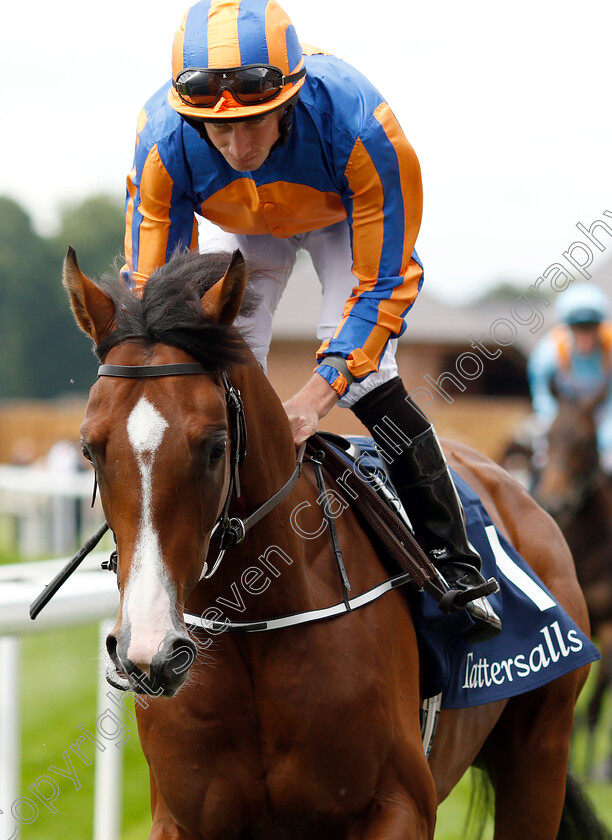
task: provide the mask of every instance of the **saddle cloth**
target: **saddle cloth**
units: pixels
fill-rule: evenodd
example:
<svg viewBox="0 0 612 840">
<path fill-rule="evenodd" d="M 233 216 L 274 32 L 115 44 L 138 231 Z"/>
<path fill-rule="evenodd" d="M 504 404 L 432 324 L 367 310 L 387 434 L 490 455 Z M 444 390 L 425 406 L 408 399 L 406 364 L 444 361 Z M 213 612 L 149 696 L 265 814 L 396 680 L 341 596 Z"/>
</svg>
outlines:
<svg viewBox="0 0 612 840">
<path fill-rule="evenodd" d="M 423 668 L 425 698 L 442 693 L 442 708 L 461 708 L 504 699 L 533 690 L 573 670 L 600 658 L 599 652 L 587 636 L 583 633 L 525 561 L 496 528 L 475 491 L 456 472 L 450 470 L 465 512 L 468 538 L 482 558 L 482 572 L 485 578 L 496 577 L 501 590 L 489 597 L 493 607 L 502 620 L 502 633 L 487 642 L 471 644 L 462 637 L 473 621 L 464 610 L 444 616 L 433 597 L 426 592 L 413 599 L 413 613 Z M 383 464 L 371 438 L 347 436 L 346 440 L 359 452 L 362 470 L 369 464 L 380 475 L 386 475 Z M 335 447 L 349 461 L 353 461 L 341 447 Z M 396 496 L 386 477 L 391 495 Z"/>
</svg>

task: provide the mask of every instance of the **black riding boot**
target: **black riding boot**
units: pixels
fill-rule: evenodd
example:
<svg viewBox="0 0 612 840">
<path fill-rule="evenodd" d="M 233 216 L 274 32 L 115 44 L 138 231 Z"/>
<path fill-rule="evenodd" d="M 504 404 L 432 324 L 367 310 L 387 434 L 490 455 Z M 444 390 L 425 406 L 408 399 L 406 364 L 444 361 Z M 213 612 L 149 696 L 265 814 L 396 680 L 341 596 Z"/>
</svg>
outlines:
<svg viewBox="0 0 612 840">
<path fill-rule="evenodd" d="M 411 523 L 416 539 L 452 590 L 474 591 L 474 600 L 469 601 L 466 608 L 476 623 L 470 636 L 473 641 L 481 641 L 496 635 L 501 629 L 500 619 L 483 596 L 497 590 L 495 581 L 487 582 L 481 574 L 481 558 L 469 543 L 465 528 L 464 512 L 434 430 L 427 419 L 412 402 L 399 378 L 381 386 L 360 400 L 352 409 L 371 432 L 379 448 L 384 452 L 388 472 Z"/>
</svg>

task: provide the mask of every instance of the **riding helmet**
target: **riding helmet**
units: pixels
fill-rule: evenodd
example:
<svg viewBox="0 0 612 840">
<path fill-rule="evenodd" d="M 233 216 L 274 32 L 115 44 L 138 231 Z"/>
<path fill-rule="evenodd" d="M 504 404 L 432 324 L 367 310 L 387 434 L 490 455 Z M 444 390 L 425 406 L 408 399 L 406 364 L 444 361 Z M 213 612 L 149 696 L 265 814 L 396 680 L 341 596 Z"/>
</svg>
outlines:
<svg viewBox="0 0 612 840">
<path fill-rule="evenodd" d="M 174 39 L 172 65 L 173 82 L 168 95 L 170 105 L 182 116 L 200 121 L 233 121 L 257 117 L 290 104 L 304 82 L 305 72 L 302 47 L 289 17 L 275 0 L 202 0 L 187 10 Z M 218 71 L 234 71 L 252 67 L 267 67 L 280 71 L 279 77 L 284 82 L 274 96 L 265 101 L 241 102 L 234 97 L 230 88 L 224 89 L 211 107 L 195 105 L 179 93 L 181 74 L 185 75 L 188 70 Z"/>
<path fill-rule="evenodd" d="M 556 306 L 556 313 L 559 321 L 568 325 L 587 324 L 599 324 L 607 318 L 609 310 L 609 302 L 603 291 L 597 287 L 584 283 L 580 283 L 560 293 Z"/>
</svg>

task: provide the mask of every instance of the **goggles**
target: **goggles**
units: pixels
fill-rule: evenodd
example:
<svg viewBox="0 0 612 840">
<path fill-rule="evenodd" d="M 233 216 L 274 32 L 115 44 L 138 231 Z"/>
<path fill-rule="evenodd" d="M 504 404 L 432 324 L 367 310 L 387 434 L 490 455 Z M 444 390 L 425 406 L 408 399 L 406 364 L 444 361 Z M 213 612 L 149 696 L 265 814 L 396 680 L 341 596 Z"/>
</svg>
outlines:
<svg viewBox="0 0 612 840">
<path fill-rule="evenodd" d="M 581 308 L 570 312 L 565 319 L 567 324 L 571 326 L 589 326 L 599 324 L 603 321 L 603 316 L 601 312 L 595 309 L 589 308 Z"/>
<path fill-rule="evenodd" d="M 287 84 L 296 82 L 307 74 L 305 67 L 295 73 L 285 76 L 279 68 L 269 65 L 253 64 L 240 67 L 222 69 L 200 68 L 187 68 L 181 71 L 173 82 L 174 87 L 183 102 L 191 106 L 206 108 L 214 106 L 225 90 L 229 91 L 235 100 L 242 105 L 254 105 L 274 99 Z"/>
</svg>

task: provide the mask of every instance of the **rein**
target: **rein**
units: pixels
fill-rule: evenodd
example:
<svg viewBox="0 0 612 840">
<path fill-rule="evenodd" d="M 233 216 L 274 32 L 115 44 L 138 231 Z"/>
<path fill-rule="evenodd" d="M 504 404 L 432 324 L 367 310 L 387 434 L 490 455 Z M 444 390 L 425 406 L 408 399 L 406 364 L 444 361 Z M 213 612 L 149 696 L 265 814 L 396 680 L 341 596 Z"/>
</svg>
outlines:
<svg viewBox="0 0 612 840">
<path fill-rule="evenodd" d="M 350 584 L 345 570 L 332 516 L 325 511 L 329 533 L 341 581 L 343 599 L 340 603 L 327 608 L 282 616 L 268 620 L 252 622 L 219 622 L 224 629 L 236 632 L 254 632 L 314 622 L 346 613 L 372 602 L 387 592 L 410 581 L 440 597 L 440 582 L 437 573 L 408 530 L 366 484 L 356 496 L 371 496 L 369 504 L 378 508 L 378 515 L 375 519 L 378 536 L 404 568 L 402 573 L 394 576 L 359 596 L 349 599 Z M 230 478 L 227 494 L 219 517 L 211 533 L 219 537 L 219 553 L 209 572 L 206 562 L 199 580 L 210 578 L 218 568 L 227 550 L 243 541 L 247 532 L 288 496 L 300 477 L 306 446 L 306 441 L 299 447 L 294 471 L 282 487 L 270 498 L 245 519 L 228 516 L 233 495 L 240 496 L 239 469 L 246 456 L 246 425 L 243 401 L 239 390 L 233 387 L 224 370 L 221 379 L 225 392 L 231 439 L 230 464 Z M 180 363 L 145 366 L 101 364 L 98 369 L 98 375 L 122 378 L 148 378 L 181 375 L 211 375 L 200 363 Z M 60 572 L 31 605 L 30 613 L 32 620 L 78 566 L 109 527 L 105 522 L 98 531 Z M 319 491 L 325 492 L 321 461 L 327 456 L 335 458 L 327 443 L 318 436 L 317 442 L 324 451 L 317 451 L 311 458 Z M 218 622 L 203 621 L 200 617 L 185 613 L 184 618 L 187 623 L 195 627 L 219 631 Z M 102 566 L 119 574 L 118 559 L 113 551 L 113 559 Z M 416 561 L 408 548 L 409 544 L 421 561 Z"/>
<path fill-rule="evenodd" d="M 289 494 L 299 479 L 305 448 L 304 444 L 298 451 L 296 466 L 288 481 L 268 500 L 244 520 L 229 516 L 229 510 L 233 496 L 240 497 L 241 491 L 239 469 L 246 456 L 247 433 L 243 401 L 239 390 L 232 385 L 225 371 L 221 371 L 221 379 L 224 387 L 229 420 L 231 445 L 230 460 L 230 480 L 224 504 L 220 515 L 211 533 L 219 539 L 219 553 L 210 571 L 206 562 L 199 580 L 210 578 L 217 570 L 227 550 L 243 541 L 247 531 L 263 518 Z M 181 375 L 209 375 L 204 367 L 198 363 L 177 363 L 147 366 L 102 364 L 98 369 L 98 376 L 107 376 L 125 378 L 148 378 Z"/>
<path fill-rule="evenodd" d="M 218 568 L 227 550 L 243 541 L 248 530 L 256 524 L 280 503 L 291 491 L 300 477 L 306 444 L 302 444 L 297 453 L 295 469 L 283 486 L 269 499 L 243 520 L 229 516 L 229 509 L 233 495 L 240 496 L 239 469 L 246 456 L 246 426 L 243 402 L 239 390 L 233 387 L 225 371 L 221 371 L 221 378 L 224 388 L 228 410 L 231 442 L 230 463 L 230 478 L 227 495 L 221 512 L 210 535 L 217 534 L 220 542 L 218 555 L 210 571 L 205 562 L 200 579 L 210 578 Z M 176 363 L 149 366 L 101 364 L 98 369 L 98 375 L 122 378 L 148 378 L 181 375 L 210 375 L 200 363 Z M 30 616 L 33 621 L 48 602 L 97 544 L 108 529 L 108 524 L 104 523 L 57 575 L 52 580 L 30 605 Z M 114 551 L 110 561 L 105 561 L 102 567 L 118 574 L 118 559 Z M 94 487 L 98 484 L 94 476 Z"/>
</svg>

